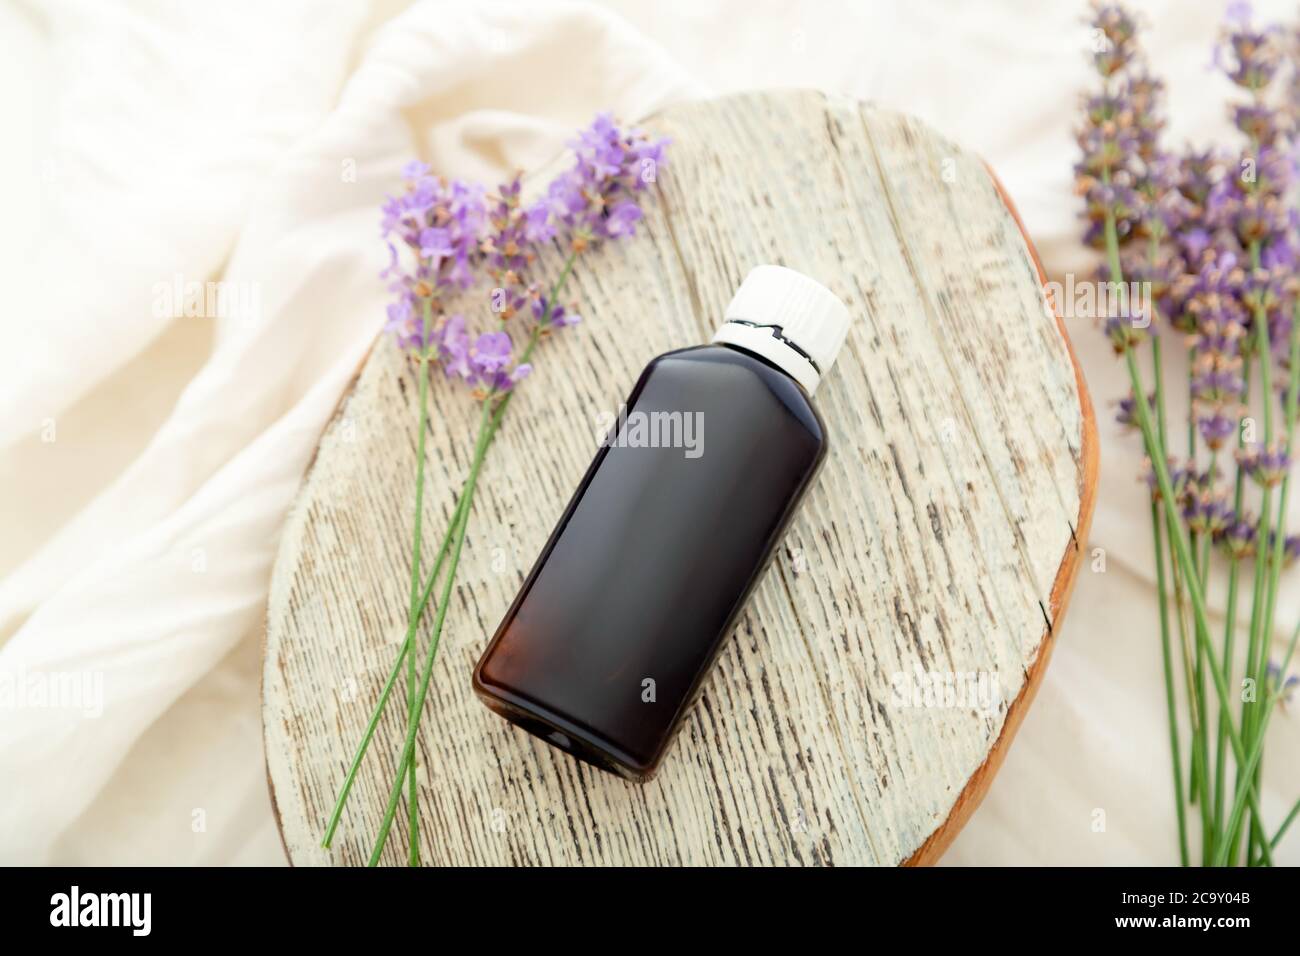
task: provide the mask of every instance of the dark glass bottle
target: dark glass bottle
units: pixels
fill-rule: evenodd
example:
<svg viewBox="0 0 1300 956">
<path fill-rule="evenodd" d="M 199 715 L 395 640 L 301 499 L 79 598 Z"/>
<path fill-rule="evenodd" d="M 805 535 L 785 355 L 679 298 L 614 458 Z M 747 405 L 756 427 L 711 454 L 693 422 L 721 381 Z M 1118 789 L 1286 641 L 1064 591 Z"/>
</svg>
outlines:
<svg viewBox="0 0 1300 956">
<path fill-rule="evenodd" d="M 847 327 L 847 313 L 828 291 L 800 274 L 769 266 L 755 270 L 737 295 L 714 344 L 672 352 L 654 359 L 640 377 L 527 579 L 473 673 L 474 689 L 489 707 L 522 728 L 587 762 L 640 781 L 652 776 L 826 453 L 826 430 L 808 395 L 821 375 L 813 355 L 829 351 L 828 367 Z M 773 320 L 735 319 L 737 304 L 764 293 L 767 312 L 752 305 L 741 312 Z M 780 309 L 780 290 L 796 281 L 801 295 Z"/>
</svg>

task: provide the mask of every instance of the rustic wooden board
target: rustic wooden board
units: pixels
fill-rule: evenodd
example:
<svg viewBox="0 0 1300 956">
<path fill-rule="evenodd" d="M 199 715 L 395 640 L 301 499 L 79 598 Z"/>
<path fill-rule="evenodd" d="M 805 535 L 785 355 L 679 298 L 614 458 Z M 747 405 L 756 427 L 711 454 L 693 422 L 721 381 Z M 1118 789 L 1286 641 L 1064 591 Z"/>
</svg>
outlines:
<svg viewBox="0 0 1300 956">
<path fill-rule="evenodd" d="M 538 369 L 518 395 L 484 469 L 419 742 L 424 859 L 443 864 L 899 864 L 936 860 L 983 795 L 1040 679 L 1086 538 L 1097 466 L 1093 412 L 1060 323 L 1046 305 L 1035 257 L 995 181 L 979 160 L 910 118 L 819 93 L 752 94 L 673 107 L 644 124 L 674 140 L 649 216 L 634 241 L 610 245 L 582 262 L 569 287 L 587 321 L 547 342 Z M 847 302 L 856 320 L 837 365 L 816 396 L 832 437 L 828 461 L 655 781 L 640 787 L 582 765 L 500 720 L 473 698 L 469 674 L 595 451 L 596 414 L 614 410 L 654 354 L 707 340 L 741 276 L 757 262 L 783 263 L 820 279 Z M 393 776 L 404 723 L 399 703 L 381 726 L 331 852 L 317 844 L 348 761 L 404 632 L 415 450 L 415 371 L 387 340 L 378 342 L 327 430 L 285 528 L 268 607 L 263 696 L 268 770 L 286 849 L 294 864 L 364 862 Z M 425 517 L 439 538 L 466 472 L 477 410 L 466 394 L 434 375 Z M 894 696 L 894 674 L 913 670 L 991 674 L 1000 692 L 993 708 L 903 706 Z M 405 860 L 399 826 L 385 860 Z M 540 274 L 555 274 L 561 253 L 549 251 Z"/>
</svg>

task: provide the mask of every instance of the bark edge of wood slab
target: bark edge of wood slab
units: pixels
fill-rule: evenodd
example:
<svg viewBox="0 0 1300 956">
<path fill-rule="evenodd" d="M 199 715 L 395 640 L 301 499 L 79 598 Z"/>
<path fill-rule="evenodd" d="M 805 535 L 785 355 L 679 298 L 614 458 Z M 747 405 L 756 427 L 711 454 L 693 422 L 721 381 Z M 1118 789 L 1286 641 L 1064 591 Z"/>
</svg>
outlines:
<svg viewBox="0 0 1300 956">
<path fill-rule="evenodd" d="M 800 91 L 745 94 L 673 106 L 643 122 L 674 141 L 637 239 L 604 247 L 575 271 L 571 290 L 588 321 L 547 341 L 535 374 L 521 390 L 486 462 L 419 739 L 424 859 L 447 864 L 929 864 L 937 860 L 982 799 L 1041 681 L 1088 537 L 1098 471 L 1094 412 L 1060 317 L 1047 305 L 1039 261 L 1003 189 L 981 161 L 910 118 L 844 98 Z M 595 411 L 615 409 L 649 357 L 709 339 L 734 286 L 759 261 L 790 265 L 826 283 L 850 305 L 856 324 L 816 399 L 832 434 L 829 458 L 655 780 L 641 787 L 584 766 L 500 720 L 474 699 L 467 676 L 595 451 Z M 388 341 L 378 340 L 326 429 L 284 528 L 268 601 L 263 673 L 263 718 L 269 786 L 286 853 L 293 864 L 364 863 L 390 786 L 404 721 L 399 692 L 378 729 L 331 852 L 318 842 L 353 750 L 404 633 L 415 450 L 415 373 Z M 426 569 L 466 470 L 476 411 L 467 394 L 434 376 L 428 458 Z M 994 674 L 1001 695 L 995 712 L 903 705 L 889 696 L 894 676 L 912 669 Z M 405 861 L 404 814 L 383 860 Z M 541 255 L 536 275 L 555 275 L 562 256 L 552 248 Z"/>
</svg>

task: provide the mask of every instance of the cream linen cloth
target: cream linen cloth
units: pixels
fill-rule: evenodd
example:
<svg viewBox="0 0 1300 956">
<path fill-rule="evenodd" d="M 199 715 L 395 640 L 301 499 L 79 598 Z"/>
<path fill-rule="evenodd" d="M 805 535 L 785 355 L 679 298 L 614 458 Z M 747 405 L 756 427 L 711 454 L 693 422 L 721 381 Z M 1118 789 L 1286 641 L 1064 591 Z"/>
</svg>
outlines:
<svg viewBox="0 0 1300 956">
<path fill-rule="evenodd" d="M 748 88 L 807 85 L 869 99 L 918 115 L 991 161 L 1016 201 L 1052 275 L 1085 270 L 1069 183 L 1076 93 L 1085 85 L 1083 4 L 617 3 L 134 3 L 62 1 L 0 9 L 7 58 L 0 63 L 0 121 L 16 146 L 1 153 L 0 287 L 7 298 L 0 334 L 0 642 L 0 671 L 102 673 L 103 712 L 27 706 L 0 713 L 0 863 L 282 863 L 266 788 L 258 716 L 258 670 L 264 603 L 280 526 L 322 428 L 383 319 L 376 207 L 407 159 L 419 155 L 440 172 L 489 180 L 545 161 L 599 108 L 631 120 L 675 100 Z M 1098 408 L 1104 463 L 1091 547 L 1106 549 L 1106 571 L 1083 570 L 1045 682 L 991 794 L 945 858 L 951 863 L 1158 863 L 1172 860 L 1172 811 L 1145 504 L 1133 480 L 1140 462 L 1135 442 L 1111 424 L 1108 400 L 1122 392 L 1119 373 L 1093 329 L 1071 326 Z M 1156 67 L 1171 80 L 1175 139 L 1228 136 L 1218 108 L 1226 85 L 1207 70 L 1217 9 L 1159 1 L 1147 13 Z M 178 277 L 258 291 L 252 315 L 172 319 L 154 309 L 159 285 Z M 1279 757 L 1270 762 L 1264 806 L 1279 819 L 1300 788 L 1300 768 Z M 1300 739 L 1293 716 L 1274 720 L 1273 753 L 1293 752 Z M 1300 614 L 1291 574 L 1279 616 L 1279 632 Z M 1300 860 L 1299 836 L 1279 856 Z"/>
</svg>

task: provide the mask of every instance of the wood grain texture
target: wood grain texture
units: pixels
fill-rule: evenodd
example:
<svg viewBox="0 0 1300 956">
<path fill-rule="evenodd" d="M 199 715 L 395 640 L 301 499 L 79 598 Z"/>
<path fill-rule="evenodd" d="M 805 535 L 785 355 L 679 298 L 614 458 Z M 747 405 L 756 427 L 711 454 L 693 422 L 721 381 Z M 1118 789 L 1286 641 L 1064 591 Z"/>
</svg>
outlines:
<svg viewBox="0 0 1300 956">
<path fill-rule="evenodd" d="M 1067 599 L 1092 508 L 1097 445 L 1089 402 L 1062 328 L 1046 303 L 1035 258 L 997 184 L 980 161 L 912 119 L 848 100 L 796 92 L 746 95 L 673 107 L 644 124 L 675 141 L 637 239 L 607 246 L 580 262 L 568 289 L 587 321 L 545 342 L 537 371 L 517 396 L 484 468 L 418 744 L 425 861 L 447 864 L 893 864 L 936 860 L 981 798 L 1033 695 Z M 472 696 L 469 674 L 596 449 L 597 414 L 615 410 L 646 362 L 662 351 L 707 341 L 744 272 L 762 261 L 783 264 L 817 277 L 845 300 L 856 319 L 838 363 L 816 395 L 832 439 L 828 460 L 654 782 L 640 787 L 576 762 L 494 716 Z M 336 791 L 404 633 L 415 456 L 415 370 L 388 341 L 379 341 L 329 426 L 285 527 L 268 606 L 263 702 L 268 771 L 287 853 L 294 864 L 364 863 L 395 771 L 404 718 L 398 700 L 380 726 L 331 852 L 317 846 Z M 477 409 L 464 392 L 435 377 L 428 445 L 426 567 L 466 474 Z M 993 707 L 907 706 L 895 695 L 897 674 L 985 674 L 998 688 Z M 404 861 L 404 837 L 395 829 L 385 862 Z M 538 274 L 555 275 L 563 255 L 544 252 Z"/>
</svg>

